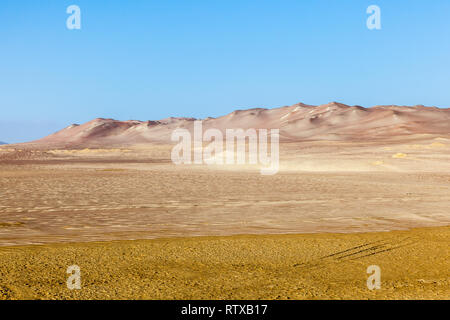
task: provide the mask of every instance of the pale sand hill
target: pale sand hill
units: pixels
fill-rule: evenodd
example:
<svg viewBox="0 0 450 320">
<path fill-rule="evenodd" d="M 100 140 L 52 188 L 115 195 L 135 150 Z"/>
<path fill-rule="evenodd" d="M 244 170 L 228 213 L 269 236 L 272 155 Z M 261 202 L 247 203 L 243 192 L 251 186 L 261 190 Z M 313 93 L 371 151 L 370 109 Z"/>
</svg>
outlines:
<svg viewBox="0 0 450 320">
<path fill-rule="evenodd" d="M 377 106 L 369 108 L 365 108 L 358 106 L 349 106 L 334 102 L 328 104 L 317 106 L 306 105 L 301 103 L 291 106 L 272 109 L 265 109 L 261 108 L 245 110 L 238 110 L 222 117 L 202 119 L 203 123 L 203 129 L 215 128 L 220 130 L 240 128 L 244 129 L 253 128 L 280 129 L 280 137 L 282 141 L 359 141 L 402 138 L 407 138 L 412 135 L 448 135 L 450 131 L 450 109 L 441 109 L 433 107 L 416 106 L 412 107 L 400 106 Z M 45 147 L 72 148 L 96 147 L 105 148 L 153 142 L 166 143 L 170 142 L 172 131 L 178 128 L 184 128 L 192 132 L 195 119 L 191 118 L 171 118 L 155 121 L 139 121 L 135 120 L 125 121 L 99 118 L 81 125 L 74 124 L 54 134 L 29 144 L 23 144 L 24 148 L 34 147 L 39 148 Z"/>
</svg>

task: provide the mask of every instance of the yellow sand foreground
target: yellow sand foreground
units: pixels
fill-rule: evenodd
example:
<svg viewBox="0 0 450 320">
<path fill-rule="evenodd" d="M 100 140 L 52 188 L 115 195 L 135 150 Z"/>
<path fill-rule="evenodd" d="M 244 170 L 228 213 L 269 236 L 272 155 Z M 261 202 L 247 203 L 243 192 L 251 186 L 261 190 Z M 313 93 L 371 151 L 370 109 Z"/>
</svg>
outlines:
<svg viewBox="0 0 450 320">
<path fill-rule="evenodd" d="M 449 259 L 450 227 L 439 227 L 377 233 L 338 234 L 266 235 L 185 238 L 66 244 L 0 248 L 0 299 L 450 299 L 450 264 Z M 81 269 L 81 290 L 68 290 L 66 283 L 68 277 L 67 266 L 78 265 Z M 372 291 L 367 288 L 367 269 L 372 264 L 381 268 L 381 289 Z"/>
</svg>

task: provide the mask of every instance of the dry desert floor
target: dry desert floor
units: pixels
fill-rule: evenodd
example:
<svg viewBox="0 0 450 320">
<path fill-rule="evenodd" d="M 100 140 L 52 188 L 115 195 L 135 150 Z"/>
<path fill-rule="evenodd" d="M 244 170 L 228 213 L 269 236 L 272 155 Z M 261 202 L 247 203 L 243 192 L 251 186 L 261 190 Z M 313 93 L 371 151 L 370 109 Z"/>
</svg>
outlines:
<svg viewBox="0 0 450 320">
<path fill-rule="evenodd" d="M 450 282 L 449 253 L 450 227 L 440 227 L 378 233 L 291 235 L 256 235 L 121 241 L 12 247 L 0 248 L 0 298 L 5 299 L 450 299 Z M 66 283 L 68 277 L 67 266 L 78 265 L 81 271 L 81 290 L 68 290 Z M 369 290 L 366 283 L 368 277 L 367 268 L 372 265 L 380 266 L 381 273 L 381 289 Z"/>
<path fill-rule="evenodd" d="M 385 143 L 367 143 L 323 142 L 281 145 L 280 172 L 271 176 L 262 176 L 255 167 L 174 166 L 170 160 L 170 149 L 166 146 L 103 149 L 35 149 L 6 146 L 0 147 L 0 298 L 9 299 L 343 299 L 449 299 L 450 189 L 450 139 L 441 137 L 423 137 L 419 140 Z M 66 268 L 71 265 L 79 265 L 82 276 L 82 289 L 71 291 L 66 287 Z M 371 291 L 366 287 L 367 269 L 371 264 L 381 267 L 381 289 Z"/>
</svg>

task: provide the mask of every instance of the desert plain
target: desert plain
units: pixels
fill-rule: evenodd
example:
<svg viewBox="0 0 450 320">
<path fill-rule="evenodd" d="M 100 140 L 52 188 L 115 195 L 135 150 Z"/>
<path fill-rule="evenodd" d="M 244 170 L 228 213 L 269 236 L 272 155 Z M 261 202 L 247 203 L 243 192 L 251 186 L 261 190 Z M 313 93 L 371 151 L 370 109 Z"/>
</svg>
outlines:
<svg viewBox="0 0 450 320">
<path fill-rule="evenodd" d="M 371 139 L 362 135 L 359 139 L 339 139 L 327 133 L 319 139 L 282 139 L 280 146 L 280 166 L 277 175 L 261 175 L 258 165 L 174 165 L 169 157 L 173 145 L 163 141 L 91 145 L 61 144 L 61 136 L 50 142 L 0 146 L 0 299 L 450 299 L 450 293 L 450 135 L 447 130 L 424 132 L 419 131 L 408 134 L 391 134 Z M 68 290 L 66 267 L 77 264 L 81 268 L 82 289 Z M 366 271 L 371 264 L 381 268 L 381 289 L 369 290 L 365 282 L 369 276 Z M 362 110 L 340 107 L 353 116 Z M 400 110 L 389 115 L 402 118 Z M 386 124 L 392 130 L 401 128 Z M 333 111 L 334 105 L 322 112 Z"/>
</svg>

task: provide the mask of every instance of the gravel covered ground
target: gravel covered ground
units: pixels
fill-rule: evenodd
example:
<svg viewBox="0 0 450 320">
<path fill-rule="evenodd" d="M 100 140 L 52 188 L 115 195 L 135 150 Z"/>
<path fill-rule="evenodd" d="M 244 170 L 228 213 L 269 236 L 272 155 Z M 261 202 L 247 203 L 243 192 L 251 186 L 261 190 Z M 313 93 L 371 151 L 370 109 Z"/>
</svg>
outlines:
<svg viewBox="0 0 450 320">
<path fill-rule="evenodd" d="M 449 258 L 450 227 L 440 227 L 376 233 L 338 234 L 272 235 L 183 238 L 42 245 L 0 248 L 0 299 L 6 299 L 419 299 L 450 299 L 450 267 Z M 81 290 L 71 290 L 67 289 L 67 266 L 78 265 L 81 270 Z M 372 291 L 367 288 L 367 268 L 372 264 L 381 268 L 381 289 Z"/>
</svg>

